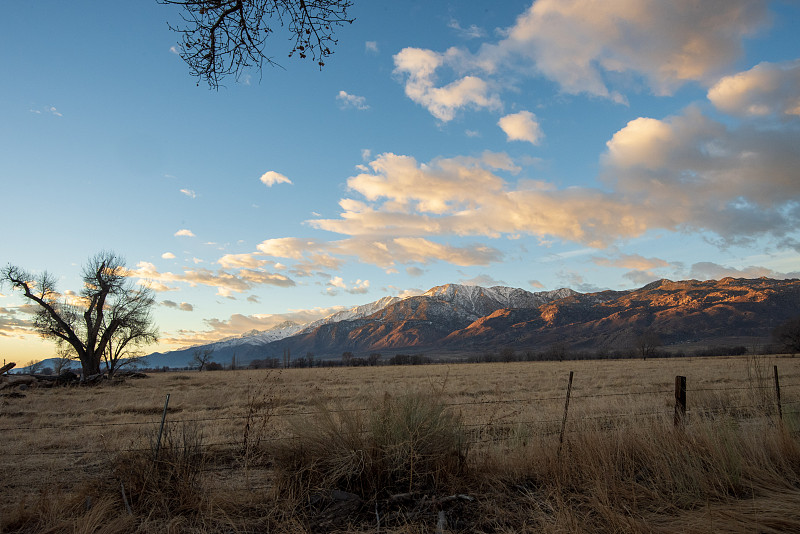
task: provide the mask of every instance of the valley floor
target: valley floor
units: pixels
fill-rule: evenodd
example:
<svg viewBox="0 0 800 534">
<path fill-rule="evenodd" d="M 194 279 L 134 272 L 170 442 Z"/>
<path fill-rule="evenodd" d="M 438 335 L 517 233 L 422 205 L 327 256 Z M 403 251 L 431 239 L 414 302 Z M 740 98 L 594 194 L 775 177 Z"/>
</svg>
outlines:
<svg viewBox="0 0 800 534">
<path fill-rule="evenodd" d="M 476 364 L 165 373 L 92 387 L 33 388 L 0 397 L 0 456 L 4 462 L 0 486 L 0 532 L 500 532 L 800 532 L 800 357 L 737 357 Z M 675 376 L 686 376 L 687 413 L 675 426 Z M 159 445 L 158 434 L 167 396 L 166 426 Z M 781 393 L 779 414 L 775 384 L 777 366 Z M 567 408 L 568 379 L 574 375 Z"/>
</svg>

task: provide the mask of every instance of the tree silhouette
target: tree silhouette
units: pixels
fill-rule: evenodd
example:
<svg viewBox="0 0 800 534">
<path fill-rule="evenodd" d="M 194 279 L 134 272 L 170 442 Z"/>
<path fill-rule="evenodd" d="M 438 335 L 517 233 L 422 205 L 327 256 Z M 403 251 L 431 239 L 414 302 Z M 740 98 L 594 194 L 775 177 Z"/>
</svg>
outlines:
<svg viewBox="0 0 800 534">
<path fill-rule="evenodd" d="M 347 10 L 353 3 L 349 0 L 158 0 L 160 4 L 180 6 L 183 24 L 179 26 L 170 25 L 170 29 L 181 35 L 180 57 L 187 63 L 193 76 L 208 83 L 211 88 L 217 89 L 225 76 L 233 74 L 238 78 L 245 69 L 255 67 L 260 71 L 265 63 L 274 66 L 280 66 L 265 50 L 266 41 L 276 27 L 281 27 L 288 31 L 293 45 L 287 56 L 299 55 L 301 59 L 309 57 L 322 68 L 327 57 L 333 54 L 332 47 L 337 44 L 333 28 L 354 22 L 347 15 Z"/>
<path fill-rule="evenodd" d="M 784 349 L 793 354 L 800 352 L 800 315 L 783 323 L 773 330 L 773 338 L 780 343 Z"/>
<path fill-rule="evenodd" d="M 636 339 L 636 349 L 643 358 L 651 357 L 655 355 L 657 350 L 662 344 L 660 337 L 655 331 L 648 329 L 641 333 Z"/>
<path fill-rule="evenodd" d="M 198 366 L 198 371 L 203 371 L 207 367 L 210 362 L 210 358 L 214 351 L 214 349 L 198 349 L 193 352 L 193 358 L 191 363 Z"/>
<path fill-rule="evenodd" d="M 151 343 L 157 339 L 158 334 L 150 313 L 155 301 L 154 293 L 148 288 L 136 284 L 128 277 L 123 259 L 112 252 L 104 251 L 90 258 L 83 270 L 83 287 L 80 292 L 63 295 L 57 291 L 55 277 L 45 271 L 36 276 L 19 267 L 9 265 L 0 272 L 0 282 L 9 283 L 13 289 L 22 291 L 23 296 L 37 304 L 39 308 L 35 316 L 34 327 L 43 338 L 55 340 L 61 349 L 69 346 L 81 364 L 84 376 L 100 375 L 100 365 L 104 354 L 114 346 L 125 345 L 138 339 L 143 343 Z"/>
</svg>

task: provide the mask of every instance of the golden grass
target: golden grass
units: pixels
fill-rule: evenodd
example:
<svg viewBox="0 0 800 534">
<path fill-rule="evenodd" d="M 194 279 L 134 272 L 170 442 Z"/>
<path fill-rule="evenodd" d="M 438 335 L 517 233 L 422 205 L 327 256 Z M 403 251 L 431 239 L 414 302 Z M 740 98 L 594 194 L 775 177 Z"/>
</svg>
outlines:
<svg viewBox="0 0 800 534">
<path fill-rule="evenodd" d="M 381 532 L 431 532 L 441 511 L 445 512 L 451 532 L 619 532 L 800 531 L 800 454 L 797 437 L 800 396 L 800 359 L 767 357 L 710 358 L 435 365 L 404 367 L 330 368 L 153 374 L 150 378 L 91 388 L 29 389 L 23 398 L 0 398 L 0 456 L 5 460 L 0 485 L 0 532 L 256 531 L 301 532 L 315 529 L 314 508 L 308 508 L 308 493 L 276 481 L 272 460 L 289 438 L 313 438 L 315 421 L 337 407 L 367 419 L 385 397 L 400 398 L 410 392 L 432 394 L 462 423 L 471 440 L 467 471 L 431 487 L 429 499 L 397 507 L 368 494 L 360 512 L 342 524 L 328 525 L 327 530 L 375 532 L 381 520 Z M 201 436 L 204 462 L 194 480 L 170 471 L 181 459 L 167 455 L 160 471 L 150 473 L 152 445 L 167 393 L 171 436 L 165 450 L 180 453 L 180 433 L 189 428 Z M 687 376 L 689 423 L 684 432 L 672 428 L 674 376 Z M 772 384 L 772 365 L 780 369 L 785 426 L 776 423 Z M 563 450 L 558 445 L 568 373 L 575 372 Z M 122 502 L 119 480 L 126 480 L 135 515 L 129 517 Z M 469 493 L 477 500 L 440 503 L 434 499 L 449 493 Z M 342 414 L 334 414 L 333 423 L 342 423 Z M 426 487 L 409 485 L 422 495 Z M 358 452 L 359 443 L 345 446 Z"/>
</svg>

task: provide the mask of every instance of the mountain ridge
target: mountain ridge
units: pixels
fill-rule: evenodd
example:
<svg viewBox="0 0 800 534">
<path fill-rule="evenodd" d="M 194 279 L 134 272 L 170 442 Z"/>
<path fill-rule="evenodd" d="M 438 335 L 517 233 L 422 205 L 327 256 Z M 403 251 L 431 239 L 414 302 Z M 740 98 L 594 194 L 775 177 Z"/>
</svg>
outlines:
<svg viewBox="0 0 800 534">
<path fill-rule="evenodd" d="M 346 352 L 361 354 L 376 352 L 426 351 L 454 353 L 471 353 L 509 347 L 525 350 L 545 350 L 550 346 L 561 344 L 577 350 L 627 350 L 634 346 L 636 337 L 645 331 L 654 331 L 667 346 L 694 343 L 714 343 L 720 340 L 738 338 L 764 342 L 777 324 L 800 312 L 800 280 L 724 278 L 720 280 L 657 280 L 636 289 L 582 293 L 566 288 L 533 293 L 523 289 L 504 286 L 487 287 L 456 284 L 437 285 L 420 295 L 405 298 L 385 297 L 375 302 L 351 308 L 306 325 L 283 328 L 280 338 L 274 333 L 239 336 L 235 345 L 217 345 L 216 360 L 226 362 L 231 350 L 236 350 L 237 360 L 243 363 L 255 359 L 282 357 L 286 350 L 297 357 L 312 353 L 318 358 L 335 358 Z"/>
</svg>

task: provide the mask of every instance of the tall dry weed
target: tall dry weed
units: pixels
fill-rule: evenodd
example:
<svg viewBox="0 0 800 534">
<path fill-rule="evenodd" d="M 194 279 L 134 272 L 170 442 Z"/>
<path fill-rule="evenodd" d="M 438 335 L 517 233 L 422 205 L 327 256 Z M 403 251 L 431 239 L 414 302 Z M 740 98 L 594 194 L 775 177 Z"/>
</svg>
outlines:
<svg viewBox="0 0 800 534">
<path fill-rule="evenodd" d="M 775 410 L 775 402 L 773 384 L 773 374 L 767 357 L 762 355 L 752 354 L 747 357 L 747 373 L 750 399 L 754 407 L 767 415 L 773 414 Z"/>
<path fill-rule="evenodd" d="M 97 488 L 85 487 L 81 491 L 64 493 L 60 491 L 44 492 L 32 503 L 22 503 L 10 514 L 0 519 L 0 532 L 12 532 L 20 534 L 41 534 L 45 533 L 74 534 L 120 534 L 136 530 L 133 516 L 121 514 L 118 499 L 110 495 L 98 495 Z"/>
<path fill-rule="evenodd" d="M 202 482 L 206 460 L 206 453 L 202 431 L 195 423 L 168 423 L 164 428 L 164 432 L 159 445 L 156 431 L 149 438 L 149 447 L 143 447 L 122 453 L 114 462 L 114 477 L 121 482 L 125 489 L 130 506 L 136 511 L 163 516 L 177 516 L 199 510 L 203 502 Z"/>
<path fill-rule="evenodd" d="M 295 495 L 309 495 L 316 491 L 338 489 L 355 493 L 367 500 L 392 493 L 436 490 L 449 477 L 456 476 L 465 467 L 468 446 L 461 417 L 447 408 L 438 396 L 416 392 L 393 396 L 387 395 L 367 410 L 321 407 L 315 418 L 301 421 L 293 427 L 293 439 L 276 452 L 279 484 Z"/>
<path fill-rule="evenodd" d="M 746 503 L 771 495 L 796 494 L 800 483 L 800 445 L 796 436 L 768 419 L 742 424 L 731 418 L 695 418 L 685 429 L 676 429 L 666 420 L 610 430 L 594 428 L 589 423 L 569 434 L 561 456 L 557 454 L 557 440 L 534 442 L 523 449 L 487 451 L 486 465 L 480 469 L 489 487 L 513 500 L 522 498 L 531 508 L 544 512 L 529 531 L 558 532 L 660 532 L 655 526 L 666 517 L 681 517 L 703 508 L 710 510 L 723 509 L 735 503 Z M 720 522 L 713 532 L 737 531 L 717 518 Z M 800 518 L 786 519 L 796 531 L 800 531 Z M 758 531 L 753 524 L 737 528 L 743 531 Z"/>
</svg>

